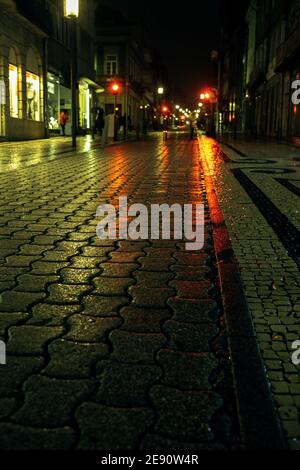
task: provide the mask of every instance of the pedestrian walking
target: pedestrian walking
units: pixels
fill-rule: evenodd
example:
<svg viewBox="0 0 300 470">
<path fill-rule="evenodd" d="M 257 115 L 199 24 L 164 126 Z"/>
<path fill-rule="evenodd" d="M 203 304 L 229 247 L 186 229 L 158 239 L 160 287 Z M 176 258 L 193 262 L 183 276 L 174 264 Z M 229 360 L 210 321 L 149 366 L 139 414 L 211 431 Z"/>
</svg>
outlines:
<svg viewBox="0 0 300 470">
<path fill-rule="evenodd" d="M 194 138 L 195 129 L 195 125 L 193 120 L 191 120 L 190 125 L 190 140 L 193 140 Z"/>
<path fill-rule="evenodd" d="M 66 110 L 62 110 L 60 114 L 60 124 L 62 131 L 62 135 L 64 136 L 66 135 L 65 132 L 66 125 L 69 119 L 69 118 L 68 114 Z"/>
<path fill-rule="evenodd" d="M 102 136 L 105 123 L 104 118 L 104 110 L 101 108 L 97 108 L 95 114 L 95 118 L 94 125 L 92 131 L 92 133 L 93 139 L 96 133 L 99 132 L 100 136 Z"/>
</svg>

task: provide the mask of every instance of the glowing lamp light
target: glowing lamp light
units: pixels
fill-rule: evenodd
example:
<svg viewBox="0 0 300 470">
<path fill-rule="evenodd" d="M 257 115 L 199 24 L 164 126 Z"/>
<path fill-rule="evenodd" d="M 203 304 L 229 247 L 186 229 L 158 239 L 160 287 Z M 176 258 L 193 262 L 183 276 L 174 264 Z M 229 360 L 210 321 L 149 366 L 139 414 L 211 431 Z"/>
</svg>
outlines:
<svg viewBox="0 0 300 470">
<path fill-rule="evenodd" d="M 79 0 L 65 0 L 64 3 L 64 13 L 65 17 L 70 18 L 78 18 L 79 14 Z"/>
<path fill-rule="evenodd" d="M 176 109 L 179 110 L 180 106 L 178 105 L 176 105 Z"/>
<path fill-rule="evenodd" d="M 111 90 L 114 95 L 117 95 L 119 93 L 120 87 L 117 83 L 115 83 L 111 86 Z"/>
<path fill-rule="evenodd" d="M 208 99 L 210 98 L 210 94 L 209 93 L 205 93 L 205 98 Z"/>
<path fill-rule="evenodd" d="M 166 113 L 168 112 L 168 109 L 165 105 L 162 109 L 163 112 Z"/>
<path fill-rule="evenodd" d="M 164 88 L 163 87 L 159 87 L 158 89 L 158 93 L 159 95 L 163 95 L 164 93 Z"/>
<path fill-rule="evenodd" d="M 205 99 L 205 94 L 203 93 L 200 94 L 200 99 L 203 100 Z"/>
</svg>

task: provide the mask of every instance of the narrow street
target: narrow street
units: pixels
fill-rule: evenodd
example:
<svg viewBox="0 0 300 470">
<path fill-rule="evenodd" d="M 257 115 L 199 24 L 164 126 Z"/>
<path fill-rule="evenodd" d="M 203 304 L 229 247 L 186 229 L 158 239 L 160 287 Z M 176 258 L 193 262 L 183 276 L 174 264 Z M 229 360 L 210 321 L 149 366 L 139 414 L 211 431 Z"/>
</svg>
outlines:
<svg viewBox="0 0 300 470">
<path fill-rule="evenodd" d="M 178 5 L 169 0 L 145 2 L 133 0 L 0 0 L 0 456 L 1 468 L 65 465 L 92 469 L 109 465 L 135 469 L 150 465 L 192 466 L 207 470 L 259 465 L 261 460 L 256 451 L 264 451 L 269 467 L 297 468 L 300 437 L 300 0 L 215 0 Z"/>
<path fill-rule="evenodd" d="M 1 167 L 0 274 L 0 337 L 7 345 L 7 365 L 0 368 L 0 448 L 4 450 L 62 449 L 101 450 L 219 450 L 243 448 L 245 441 L 250 447 L 270 447 L 299 449 L 300 435 L 299 419 L 300 399 L 299 368 L 291 363 L 292 343 L 299 338 L 300 292 L 298 271 L 299 259 L 299 239 L 290 239 L 300 228 L 299 211 L 299 160 L 297 149 L 278 144 L 253 144 L 240 141 L 219 143 L 203 135 L 191 142 L 184 132 L 171 132 L 166 142 L 160 134 L 152 134 L 146 141 L 123 143 L 101 149 L 82 142 L 78 153 L 53 153 L 50 159 L 43 157 L 43 147 L 33 143 L 36 155 L 29 165 L 17 142 Z M 130 204 L 205 204 L 205 245 L 202 251 L 186 251 L 182 240 L 100 241 L 96 234 L 97 223 L 96 210 L 99 204 L 108 203 L 117 206 L 120 195 L 127 195 Z M 273 213 L 283 221 L 274 227 L 261 208 L 261 193 L 272 204 Z M 250 432 L 255 419 L 259 426 L 255 434 Z"/>
</svg>

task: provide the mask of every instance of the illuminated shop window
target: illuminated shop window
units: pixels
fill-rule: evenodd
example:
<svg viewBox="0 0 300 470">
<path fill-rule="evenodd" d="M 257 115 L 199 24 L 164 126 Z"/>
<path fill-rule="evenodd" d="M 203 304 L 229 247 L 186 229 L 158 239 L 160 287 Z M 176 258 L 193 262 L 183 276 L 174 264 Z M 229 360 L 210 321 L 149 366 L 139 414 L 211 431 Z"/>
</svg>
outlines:
<svg viewBox="0 0 300 470">
<path fill-rule="evenodd" d="M 40 121 L 40 80 L 39 76 L 27 71 L 26 74 L 26 88 L 27 110 L 27 118 L 36 121 Z"/>
<path fill-rule="evenodd" d="M 10 107 L 10 113 L 11 117 L 18 118 L 19 114 L 19 105 L 18 78 L 18 70 L 17 66 L 10 64 L 9 65 L 9 85 Z"/>
<path fill-rule="evenodd" d="M 51 73 L 48 73 L 47 78 L 48 79 L 47 84 L 47 102 L 48 110 L 47 114 L 48 120 L 48 129 L 53 130 L 59 130 L 60 128 L 59 118 L 60 114 L 60 82 L 59 77 Z"/>
<path fill-rule="evenodd" d="M 91 97 L 89 88 L 87 84 L 83 81 L 79 84 L 79 125 L 84 129 L 89 129 L 90 127 L 90 111 L 91 113 L 90 105 L 90 101 Z"/>
<path fill-rule="evenodd" d="M 6 132 L 5 109 L 6 99 L 6 88 L 5 83 L 3 79 L 0 79 L 0 136 L 5 136 Z"/>
</svg>

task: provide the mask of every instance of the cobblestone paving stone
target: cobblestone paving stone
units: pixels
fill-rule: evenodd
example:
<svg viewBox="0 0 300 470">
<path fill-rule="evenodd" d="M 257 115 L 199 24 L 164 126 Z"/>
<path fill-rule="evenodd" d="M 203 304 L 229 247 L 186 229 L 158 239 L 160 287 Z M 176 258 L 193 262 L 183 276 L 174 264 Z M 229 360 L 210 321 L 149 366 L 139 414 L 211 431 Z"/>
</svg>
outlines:
<svg viewBox="0 0 300 470">
<path fill-rule="evenodd" d="M 292 343 L 300 338 L 300 286 L 299 267 L 289 255 L 266 220 L 235 178 L 230 170 L 234 168 L 241 168 L 245 173 L 292 223 L 299 229 L 300 202 L 298 197 L 280 184 L 277 179 L 283 178 L 299 185 L 299 149 L 278 144 L 252 144 L 239 141 L 229 143 L 245 156 L 243 156 L 225 145 L 221 147 L 233 162 L 224 163 L 213 140 L 201 138 L 200 143 L 201 155 L 208 163 L 215 181 L 217 192 L 235 253 L 240 267 L 245 293 L 254 324 L 257 338 L 268 376 L 272 393 L 289 446 L 293 449 L 300 449 L 300 368 L 292 363 Z"/>
<path fill-rule="evenodd" d="M 15 171 L 16 170 L 23 167 L 27 167 L 46 161 L 56 160 L 60 156 L 72 153 L 70 137 L 60 137 L 31 141 L 24 141 L 20 144 L 19 142 L 2 142 L 0 149 L 0 172 L 11 170 Z M 81 153 L 85 153 L 96 147 L 99 147 L 100 143 L 98 139 L 94 141 L 92 140 L 91 136 L 77 137 L 77 151 Z M 33 216 L 27 215 L 25 220 L 34 220 Z"/>
<path fill-rule="evenodd" d="M 234 404 L 228 398 L 228 390 L 222 384 L 226 374 L 226 384 L 230 383 L 230 364 L 226 347 L 217 351 L 213 346 L 221 331 L 221 310 L 213 265 L 214 258 L 208 209 L 196 142 L 191 143 L 179 137 L 166 143 L 159 138 L 144 142 L 121 145 L 43 161 L 37 155 L 32 166 L 10 164 L 0 172 L 1 191 L 0 248 L 0 338 L 7 342 L 7 365 L 0 368 L 0 449 L 182 449 L 223 449 L 240 446 Z M 127 241 L 100 241 L 96 235 L 96 208 L 101 203 L 112 203 L 118 206 L 119 195 L 128 195 L 128 203 L 205 203 L 205 248 L 200 254 L 186 252 L 182 242 L 153 240 L 133 242 Z"/>
</svg>

